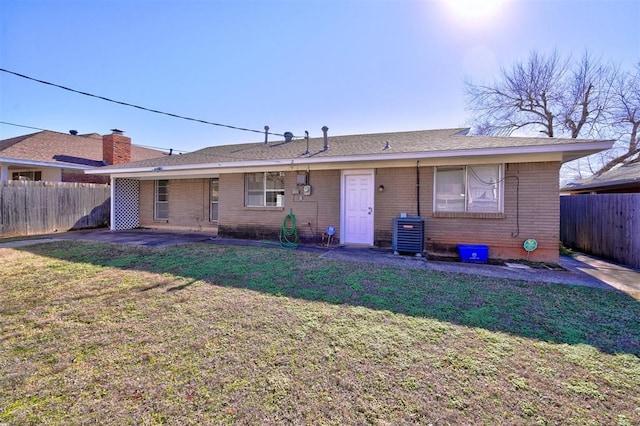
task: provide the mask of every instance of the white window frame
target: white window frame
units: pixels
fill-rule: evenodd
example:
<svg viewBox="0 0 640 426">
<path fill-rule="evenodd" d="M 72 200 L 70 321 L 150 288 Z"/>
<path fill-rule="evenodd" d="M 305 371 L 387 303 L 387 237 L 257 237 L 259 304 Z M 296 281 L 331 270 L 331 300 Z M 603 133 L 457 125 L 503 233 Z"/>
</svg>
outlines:
<svg viewBox="0 0 640 426">
<path fill-rule="evenodd" d="M 219 190 L 220 186 L 219 177 L 215 177 L 210 179 L 210 222 L 218 222 L 219 206 Z M 214 210 L 216 214 L 214 218 Z"/>
<path fill-rule="evenodd" d="M 477 164 L 473 165 L 437 166 L 434 170 L 433 213 L 447 213 L 470 214 L 478 213 L 483 214 L 487 214 L 496 213 L 500 214 L 504 213 L 504 164 Z M 445 170 L 456 171 L 456 168 L 462 172 L 462 179 L 459 193 L 446 193 L 438 192 L 438 171 L 444 172 Z M 495 201 L 496 205 L 496 210 L 474 210 L 474 190 L 470 184 L 474 178 L 476 181 L 480 180 L 484 185 L 476 186 L 475 189 L 480 188 L 483 196 Z M 480 168 L 482 167 L 497 167 L 498 177 L 496 181 L 484 182 L 475 172 L 475 168 Z M 456 209 L 455 206 L 460 204 L 461 201 L 463 209 Z"/>
<path fill-rule="evenodd" d="M 169 180 L 163 180 L 155 180 L 154 185 L 154 220 L 169 220 Z M 159 205 L 167 206 L 163 209 L 166 211 L 166 217 L 162 216 L 160 213 Z M 163 185 L 166 189 L 166 194 L 160 194 L 159 190 Z M 162 200 L 160 195 L 166 195 L 166 199 Z"/>
<path fill-rule="evenodd" d="M 41 181 L 42 179 L 42 172 L 40 171 L 20 171 L 16 172 L 12 172 L 12 180 L 29 181 Z"/>
<path fill-rule="evenodd" d="M 284 172 L 259 172 L 255 173 L 245 173 L 245 207 L 284 207 L 285 191 Z M 276 176 L 282 178 L 282 188 L 268 188 L 267 182 L 270 176 Z M 261 174 L 262 188 L 250 187 L 250 183 L 255 182 L 255 178 Z M 275 194 L 275 202 L 268 202 L 268 194 Z M 261 195 L 259 203 L 254 203 L 257 195 Z"/>
</svg>

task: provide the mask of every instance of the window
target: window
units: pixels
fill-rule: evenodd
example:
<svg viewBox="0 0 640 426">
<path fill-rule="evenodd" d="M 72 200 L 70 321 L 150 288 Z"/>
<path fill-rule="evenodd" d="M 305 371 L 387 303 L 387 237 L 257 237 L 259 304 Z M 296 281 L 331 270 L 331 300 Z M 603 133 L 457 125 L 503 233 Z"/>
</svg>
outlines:
<svg viewBox="0 0 640 426">
<path fill-rule="evenodd" d="M 217 222 L 218 218 L 219 191 L 219 178 L 212 178 L 210 181 L 210 221 Z"/>
<path fill-rule="evenodd" d="M 35 181 L 40 181 L 42 180 L 41 175 L 41 171 L 23 171 L 21 172 L 13 172 L 12 175 L 12 180 Z"/>
<path fill-rule="evenodd" d="M 259 173 L 249 173 L 245 175 L 245 205 L 250 207 L 279 206 L 284 206 L 284 172 L 264 172 Z"/>
<path fill-rule="evenodd" d="M 435 189 L 434 212 L 466 212 L 497 213 L 502 212 L 503 176 L 503 165 L 475 165 L 471 166 L 437 167 L 435 173 Z"/>
<path fill-rule="evenodd" d="M 154 201 L 154 219 L 159 220 L 167 220 L 169 217 L 169 180 L 155 180 Z"/>
</svg>

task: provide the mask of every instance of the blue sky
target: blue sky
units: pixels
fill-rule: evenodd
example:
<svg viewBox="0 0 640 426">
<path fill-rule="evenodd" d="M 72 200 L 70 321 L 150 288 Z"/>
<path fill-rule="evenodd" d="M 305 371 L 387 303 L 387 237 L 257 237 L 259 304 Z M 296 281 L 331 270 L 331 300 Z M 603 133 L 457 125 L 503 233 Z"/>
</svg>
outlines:
<svg viewBox="0 0 640 426">
<path fill-rule="evenodd" d="M 443 128 L 466 126 L 471 118 L 465 109 L 464 78 L 478 82 L 490 80 L 502 66 L 525 58 L 533 48 L 545 53 L 554 50 L 579 57 L 584 50 L 628 68 L 640 61 L 640 0 L 476 0 L 484 6 L 479 10 L 467 0 L 460 9 L 450 3 L 464 0 L 322 0 L 268 0 L 154 1 L 150 0 L 62 1 L 0 0 L 0 68 L 120 101 L 213 122 L 261 130 L 268 124 L 272 132 L 319 136 L 324 125 L 335 135 Z M 108 133 L 111 128 L 121 128 L 136 144 L 185 151 L 219 144 L 262 141 L 262 135 L 191 122 L 139 110 L 72 93 L 0 72 L 0 121 L 65 132 L 73 128 L 82 133 Z M 0 123 L 0 140 L 36 131 Z"/>
</svg>

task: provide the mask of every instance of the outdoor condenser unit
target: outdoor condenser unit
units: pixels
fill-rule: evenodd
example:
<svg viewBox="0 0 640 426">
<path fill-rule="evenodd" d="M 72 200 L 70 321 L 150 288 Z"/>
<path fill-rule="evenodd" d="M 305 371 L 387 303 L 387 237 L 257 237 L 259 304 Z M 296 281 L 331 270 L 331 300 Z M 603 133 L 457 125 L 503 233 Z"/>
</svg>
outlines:
<svg viewBox="0 0 640 426">
<path fill-rule="evenodd" d="M 424 234 L 425 228 L 424 219 L 420 217 L 399 217 L 393 219 L 393 234 L 392 247 L 394 254 L 405 253 L 414 253 L 418 256 L 421 256 L 424 248 Z"/>
</svg>

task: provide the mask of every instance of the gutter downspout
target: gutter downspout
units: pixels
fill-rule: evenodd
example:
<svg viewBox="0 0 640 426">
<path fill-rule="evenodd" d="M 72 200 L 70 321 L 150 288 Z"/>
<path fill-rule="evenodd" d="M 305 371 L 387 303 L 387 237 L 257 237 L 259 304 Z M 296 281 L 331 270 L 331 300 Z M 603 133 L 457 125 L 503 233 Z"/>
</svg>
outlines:
<svg viewBox="0 0 640 426">
<path fill-rule="evenodd" d="M 110 230 L 112 231 L 116 230 L 115 217 L 116 217 L 115 206 L 116 208 L 115 197 L 115 184 L 116 178 L 112 177 L 111 178 L 111 186 L 110 215 Z"/>
<path fill-rule="evenodd" d="M 416 191 L 417 211 L 417 216 L 419 217 L 421 216 L 420 207 L 420 181 L 419 164 L 419 160 L 417 160 L 416 169 Z"/>
</svg>

